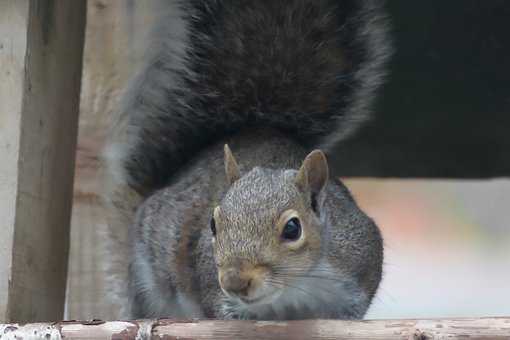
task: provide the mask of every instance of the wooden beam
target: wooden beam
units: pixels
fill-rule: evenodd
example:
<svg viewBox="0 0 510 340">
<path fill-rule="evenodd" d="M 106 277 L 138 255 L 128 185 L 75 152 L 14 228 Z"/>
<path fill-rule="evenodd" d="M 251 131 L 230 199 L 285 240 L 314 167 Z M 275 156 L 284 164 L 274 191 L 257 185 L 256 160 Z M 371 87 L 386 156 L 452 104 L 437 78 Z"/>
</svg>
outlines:
<svg viewBox="0 0 510 340">
<path fill-rule="evenodd" d="M 127 339 L 250 339 L 258 340 L 273 339 L 359 339 L 367 340 L 376 339 L 426 340 L 431 339 L 510 339 L 510 318 L 474 318 L 468 319 L 393 320 L 350 321 L 330 320 L 313 320 L 280 322 L 266 321 L 240 321 L 192 320 L 186 321 L 166 320 L 124 321 L 104 322 L 100 321 L 84 322 L 65 322 L 46 324 L 30 324 L 24 325 L 12 324 L 0 325 L 0 334 L 9 339 Z"/>
<path fill-rule="evenodd" d="M 43 321 L 63 318 L 64 309 L 69 239 L 69 227 L 72 197 L 75 147 L 76 143 L 86 6 L 86 0 L 1 0 L 0 6 L 0 102 L 0 320 L 31 321 Z"/>
</svg>

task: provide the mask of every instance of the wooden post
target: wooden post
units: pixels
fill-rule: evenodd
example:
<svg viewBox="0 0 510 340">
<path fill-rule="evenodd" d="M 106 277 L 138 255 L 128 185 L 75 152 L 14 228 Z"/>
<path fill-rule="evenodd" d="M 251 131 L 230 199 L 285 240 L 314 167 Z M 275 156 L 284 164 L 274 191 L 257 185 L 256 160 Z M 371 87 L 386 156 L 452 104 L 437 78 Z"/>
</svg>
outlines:
<svg viewBox="0 0 510 340">
<path fill-rule="evenodd" d="M 279 321 L 281 322 L 263 321 L 176 320 L 115 321 L 111 322 L 94 321 L 88 322 L 63 322 L 47 324 L 9 325 L 0 325 L 0 337 L 4 334 L 6 339 L 58 340 L 63 339 L 185 339 L 212 339 L 216 340 L 227 339 L 251 339 L 255 340 L 276 339 L 322 339 L 399 340 L 465 339 L 490 340 L 510 338 L 510 318 L 485 318 L 461 319 L 397 320 L 349 321 L 331 320 Z"/>
<path fill-rule="evenodd" d="M 74 160 L 76 143 L 86 6 L 86 0 L 0 0 L 0 281 L 0 320 L 23 322 L 61 319 L 64 311 L 70 214 L 72 203 Z"/>
</svg>

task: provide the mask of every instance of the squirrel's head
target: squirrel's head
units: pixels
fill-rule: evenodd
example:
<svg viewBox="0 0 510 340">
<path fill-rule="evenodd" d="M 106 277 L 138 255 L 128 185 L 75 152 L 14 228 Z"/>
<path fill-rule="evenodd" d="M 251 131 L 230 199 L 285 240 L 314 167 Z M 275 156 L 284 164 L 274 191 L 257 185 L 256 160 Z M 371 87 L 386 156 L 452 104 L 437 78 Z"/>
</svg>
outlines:
<svg viewBox="0 0 510 340">
<path fill-rule="evenodd" d="M 268 169 L 256 167 L 242 176 L 236 161 L 227 144 L 225 150 L 225 167 L 229 189 L 219 205 L 215 208 L 210 222 L 214 245 L 214 254 L 217 266 L 219 283 L 222 289 L 228 296 L 237 298 L 245 303 L 257 303 L 272 300 L 287 288 L 292 286 L 292 281 L 305 274 L 320 257 L 321 241 L 321 210 L 325 195 L 324 191 L 328 178 L 328 166 L 324 154 L 317 150 L 310 153 L 305 159 L 300 169 Z"/>
</svg>

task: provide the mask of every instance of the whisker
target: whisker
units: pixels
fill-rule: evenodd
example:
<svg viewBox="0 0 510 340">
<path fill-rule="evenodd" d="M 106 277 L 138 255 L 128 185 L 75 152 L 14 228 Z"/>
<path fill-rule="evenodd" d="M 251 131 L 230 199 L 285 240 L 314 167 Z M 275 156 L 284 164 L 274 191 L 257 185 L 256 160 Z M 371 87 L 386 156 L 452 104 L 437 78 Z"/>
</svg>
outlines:
<svg viewBox="0 0 510 340">
<path fill-rule="evenodd" d="M 278 267 L 273 267 L 273 271 L 275 272 L 288 273 L 329 273 L 333 274 L 338 275 L 338 272 L 325 268 L 316 268 L 308 270 L 305 270 L 293 267 L 280 267 L 276 266 Z"/>
<path fill-rule="evenodd" d="M 312 297 L 320 300 L 323 301 L 320 297 L 317 296 L 312 293 L 301 287 L 292 285 L 282 281 L 278 281 L 271 279 L 269 279 L 265 281 L 269 283 L 275 283 L 287 288 L 295 289 L 307 294 Z"/>
<path fill-rule="evenodd" d="M 312 294 L 312 293 L 306 290 L 302 287 L 291 285 L 286 282 L 274 280 L 275 279 L 269 279 L 272 280 L 274 282 L 279 283 L 287 287 L 297 289 L 309 294 L 311 296 L 320 300 L 321 301 L 325 301 L 320 296 Z M 334 296 L 336 296 L 336 292 L 330 290 L 325 288 L 321 287 L 321 290 L 325 292 Z"/>
<path fill-rule="evenodd" d="M 296 278 L 303 279 L 308 279 L 306 278 L 313 279 L 318 279 L 331 281 L 340 283 L 345 284 L 345 280 L 327 276 L 316 275 L 306 274 L 301 275 L 292 273 L 292 275 L 283 274 L 277 273 L 279 274 L 274 274 L 275 276 L 288 279 Z"/>
</svg>

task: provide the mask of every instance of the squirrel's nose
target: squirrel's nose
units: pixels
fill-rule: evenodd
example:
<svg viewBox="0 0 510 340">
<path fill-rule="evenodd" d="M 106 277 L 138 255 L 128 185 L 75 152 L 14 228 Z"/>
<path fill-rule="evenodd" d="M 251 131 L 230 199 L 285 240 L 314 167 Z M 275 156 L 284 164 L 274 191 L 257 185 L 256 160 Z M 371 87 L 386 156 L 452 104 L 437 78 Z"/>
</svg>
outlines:
<svg viewBox="0 0 510 340">
<path fill-rule="evenodd" d="M 220 283 L 223 289 L 232 294 L 239 296 L 247 296 L 252 282 L 252 278 L 245 278 L 240 276 L 238 271 L 234 270 L 230 270 L 223 274 L 220 279 Z"/>
</svg>

